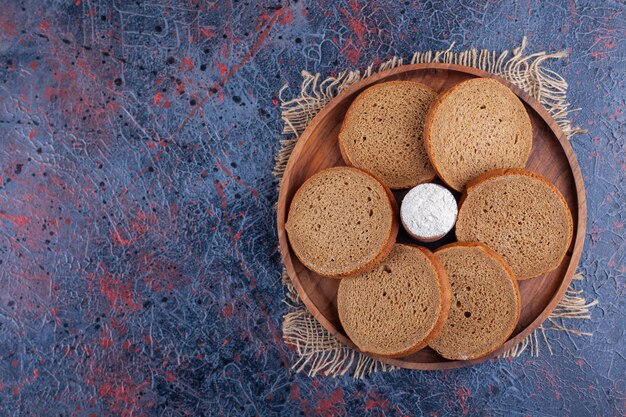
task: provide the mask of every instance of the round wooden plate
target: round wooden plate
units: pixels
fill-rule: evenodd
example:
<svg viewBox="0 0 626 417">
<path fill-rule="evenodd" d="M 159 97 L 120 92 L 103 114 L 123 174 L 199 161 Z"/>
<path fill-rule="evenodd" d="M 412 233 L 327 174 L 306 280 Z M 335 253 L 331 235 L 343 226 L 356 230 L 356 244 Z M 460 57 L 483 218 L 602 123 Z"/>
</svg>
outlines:
<svg viewBox="0 0 626 417">
<path fill-rule="evenodd" d="M 313 174 L 328 167 L 344 165 L 338 146 L 338 134 L 347 109 L 358 94 L 366 88 L 381 81 L 400 80 L 412 80 L 422 82 L 441 92 L 462 81 L 476 77 L 495 78 L 508 86 L 524 102 L 533 125 L 533 150 L 526 167 L 548 178 L 563 194 L 572 212 L 575 226 L 573 242 L 563 262 L 556 270 L 533 279 L 519 282 L 522 304 L 520 320 L 512 336 L 502 347 L 492 354 L 478 359 L 466 361 L 450 361 L 443 358 L 430 348 L 426 348 L 412 355 L 398 359 L 377 358 L 394 366 L 424 370 L 447 369 L 477 364 L 493 357 L 510 348 L 525 338 L 546 319 L 558 303 L 568 287 L 577 267 L 583 246 L 586 223 L 586 209 L 585 192 L 581 172 L 574 153 L 565 135 L 541 104 L 519 88 L 497 76 L 474 68 L 448 64 L 418 64 L 408 65 L 382 72 L 367 78 L 351 86 L 325 106 L 316 116 L 299 139 L 289 159 L 279 193 L 277 222 L 281 254 L 288 273 L 301 298 L 314 317 L 331 333 L 347 346 L 357 349 L 345 334 L 338 318 L 336 296 L 339 280 L 322 277 L 304 267 L 291 250 L 284 227 L 291 200 L 302 183 Z M 432 249 L 455 240 L 452 232 L 442 240 L 426 246 Z M 410 238 L 401 230 L 398 236 L 398 242 L 411 242 Z M 404 192 L 395 192 L 397 201 L 401 202 Z"/>
</svg>

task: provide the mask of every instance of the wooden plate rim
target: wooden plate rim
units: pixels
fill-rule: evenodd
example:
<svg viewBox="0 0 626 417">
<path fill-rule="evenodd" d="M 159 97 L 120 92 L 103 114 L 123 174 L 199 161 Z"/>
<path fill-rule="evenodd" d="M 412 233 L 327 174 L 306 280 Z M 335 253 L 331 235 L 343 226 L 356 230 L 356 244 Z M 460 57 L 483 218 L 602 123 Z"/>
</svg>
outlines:
<svg viewBox="0 0 626 417">
<path fill-rule="evenodd" d="M 354 344 L 344 335 L 318 310 L 302 287 L 291 260 L 289 246 L 284 227 L 287 208 L 287 193 L 284 185 L 289 182 L 291 175 L 290 167 L 297 158 L 309 139 L 310 134 L 325 117 L 343 100 L 344 96 L 352 94 L 356 91 L 389 77 L 409 72 L 428 70 L 443 70 L 460 72 L 478 77 L 495 79 L 505 84 L 540 116 L 552 131 L 565 152 L 574 180 L 577 198 L 578 217 L 575 240 L 569 264 L 559 287 L 546 307 L 539 316 L 517 335 L 503 344 L 499 349 L 488 355 L 473 360 L 463 361 L 425 362 L 410 362 L 402 359 L 375 358 L 390 365 L 411 369 L 424 370 L 440 370 L 464 367 L 480 363 L 493 358 L 517 344 L 539 327 L 554 309 L 568 288 L 577 268 L 582 252 L 586 227 L 586 194 L 582 174 L 572 147 L 566 135 L 545 108 L 539 102 L 517 86 L 494 74 L 474 68 L 453 64 L 431 63 L 406 65 L 375 74 L 350 86 L 324 106 L 307 127 L 296 143 L 288 161 L 279 191 L 277 215 L 277 224 L 281 257 L 290 278 L 304 304 L 324 328 L 349 347 L 358 350 Z"/>
</svg>

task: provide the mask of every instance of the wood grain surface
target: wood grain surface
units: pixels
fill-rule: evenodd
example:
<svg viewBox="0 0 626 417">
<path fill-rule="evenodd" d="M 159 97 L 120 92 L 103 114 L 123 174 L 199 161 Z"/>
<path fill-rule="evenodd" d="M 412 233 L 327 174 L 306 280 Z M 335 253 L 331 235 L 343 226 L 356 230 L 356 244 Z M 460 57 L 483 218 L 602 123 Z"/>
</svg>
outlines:
<svg viewBox="0 0 626 417">
<path fill-rule="evenodd" d="M 282 181 L 279 195 L 277 221 L 281 254 L 288 273 L 303 302 L 320 323 L 344 344 L 357 349 L 343 331 L 337 315 L 336 294 L 339 281 L 319 276 L 303 266 L 291 251 L 284 228 L 290 202 L 296 191 L 306 179 L 320 170 L 333 166 L 344 165 L 338 146 L 337 137 L 346 111 L 356 96 L 364 89 L 379 82 L 394 80 L 412 80 L 422 82 L 441 92 L 462 81 L 476 77 L 496 78 L 514 91 L 524 103 L 530 116 L 533 128 L 533 151 L 525 167 L 546 177 L 558 188 L 565 198 L 573 215 L 574 225 L 574 236 L 571 247 L 562 263 L 556 270 L 533 279 L 519 282 L 523 308 L 519 322 L 512 336 L 499 350 L 487 356 L 469 361 L 448 361 L 428 347 L 410 356 L 398 359 L 378 358 L 386 363 L 407 368 L 426 370 L 458 368 L 482 362 L 499 354 L 522 340 L 540 325 L 550 314 L 566 291 L 573 277 L 582 252 L 586 222 L 586 205 L 584 185 L 578 163 L 566 136 L 555 121 L 539 102 L 517 87 L 497 76 L 477 69 L 452 64 L 417 64 L 404 66 L 376 74 L 349 87 L 320 111 L 300 138 L 291 155 Z M 455 240 L 452 232 L 438 242 L 423 245 L 432 249 Z M 398 242 L 413 242 L 407 234 L 401 232 L 398 236 Z M 399 205 L 407 190 L 394 192 Z"/>
</svg>

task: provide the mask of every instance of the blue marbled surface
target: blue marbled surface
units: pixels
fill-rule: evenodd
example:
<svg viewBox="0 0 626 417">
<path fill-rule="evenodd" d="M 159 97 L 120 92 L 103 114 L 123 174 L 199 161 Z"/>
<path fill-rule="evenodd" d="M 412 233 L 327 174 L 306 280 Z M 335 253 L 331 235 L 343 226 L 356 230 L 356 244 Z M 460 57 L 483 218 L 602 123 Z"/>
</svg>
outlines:
<svg viewBox="0 0 626 417">
<path fill-rule="evenodd" d="M 450 416 L 620 416 L 626 414 L 625 279 L 625 193 L 626 5 L 616 1 L 403 1 L 244 1 L 0 0 L 0 416 L 249 416 L 295 415 Z M 548 64 L 569 80 L 573 122 L 589 131 L 572 139 L 588 192 L 588 230 L 580 270 L 589 278 L 578 286 L 601 303 L 581 329 L 595 332 L 591 338 L 552 334 L 554 355 L 486 363 L 472 368 L 440 372 L 401 371 L 356 381 L 349 378 L 311 378 L 289 370 L 295 354 L 281 340 L 281 318 L 286 311 L 276 241 L 274 202 L 277 196 L 271 171 L 282 128 L 276 92 L 287 81 L 286 97 L 298 94 L 301 69 L 327 74 L 396 56 L 410 57 L 413 51 L 446 48 L 453 40 L 459 48 L 512 49 L 526 36 L 530 51 L 568 50 L 569 58 Z"/>
</svg>

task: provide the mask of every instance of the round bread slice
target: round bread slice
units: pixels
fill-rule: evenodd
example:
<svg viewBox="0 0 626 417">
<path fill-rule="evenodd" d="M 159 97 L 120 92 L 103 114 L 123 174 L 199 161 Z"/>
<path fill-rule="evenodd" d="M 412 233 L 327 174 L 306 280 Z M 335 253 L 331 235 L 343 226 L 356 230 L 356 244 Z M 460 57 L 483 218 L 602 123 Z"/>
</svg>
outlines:
<svg viewBox="0 0 626 417">
<path fill-rule="evenodd" d="M 338 291 L 337 302 L 339 317 L 345 332 L 361 351 L 389 358 L 402 357 L 413 353 L 423 348 L 440 332 L 448 313 L 451 295 L 450 285 L 446 274 L 437 258 L 427 249 L 415 246 L 396 244 L 388 257 L 376 268 L 354 277 L 341 280 Z"/>
<path fill-rule="evenodd" d="M 476 78 L 459 83 L 438 97 L 427 115 L 424 131 L 425 147 L 431 162 L 439 177 L 451 187 L 458 191 L 462 191 L 468 181 L 485 172 L 499 168 L 524 168 L 532 149 L 532 128 L 530 119 L 522 103 L 514 93 L 504 85 L 496 80 L 484 78 Z"/>
<path fill-rule="evenodd" d="M 475 241 L 485 244 L 503 257 L 512 269 L 517 279 L 522 280 L 533 278 L 557 268 L 564 258 L 572 240 L 573 230 L 572 216 L 566 202 L 558 189 L 545 178 L 531 171 L 518 169 L 490 171 L 469 182 L 461 201 L 456 227 L 456 236 L 459 241 Z"/>
<path fill-rule="evenodd" d="M 347 112 L 339 136 L 339 144 L 342 156 L 346 163 L 374 174 L 392 189 L 411 188 L 418 184 L 431 181 L 435 176 L 435 172 L 427 156 L 423 141 L 423 133 L 424 121 L 428 110 L 436 97 L 435 91 L 423 84 L 411 81 L 391 81 L 375 85 L 362 92 L 353 102 Z"/>
<path fill-rule="evenodd" d="M 388 255 L 395 242 L 398 230 L 397 207 L 393 194 L 378 180 L 370 174 L 351 167 L 335 167 L 320 172 L 309 178 L 297 191 L 291 203 L 285 228 L 292 248 L 299 259 L 305 266 L 321 275 L 333 277 L 341 277 L 362 272 L 375 266 Z"/>
<path fill-rule="evenodd" d="M 518 285 L 512 270 L 500 256 L 480 243 L 452 243 L 436 250 L 435 254 L 442 264 L 448 275 L 452 289 L 452 300 L 448 318 L 441 332 L 430 342 L 430 346 L 445 358 L 453 360 L 468 360 L 478 358 L 493 352 L 507 340 L 514 330 L 520 317 L 521 303 Z"/>
</svg>

